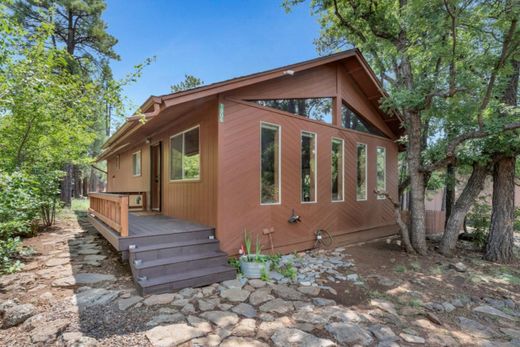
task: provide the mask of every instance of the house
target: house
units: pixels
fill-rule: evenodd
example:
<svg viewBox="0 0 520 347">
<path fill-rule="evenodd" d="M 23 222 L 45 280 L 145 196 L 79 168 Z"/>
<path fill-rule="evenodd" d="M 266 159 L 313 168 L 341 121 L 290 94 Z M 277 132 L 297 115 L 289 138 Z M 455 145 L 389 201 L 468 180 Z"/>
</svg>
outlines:
<svg viewBox="0 0 520 347">
<path fill-rule="evenodd" d="M 402 133 L 400 116 L 382 111 L 379 102 L 384 93 L 373 72 L 359 51 L 355 49 L 279 68 L 159 97 L 151 96 L 141 107 L 142 114 L 129 117 L 124 125 L 106 142 L 98 159 L 108 161 L 108 193 L 91 194 L 91 221 L 124 257 L 129 257 L 136 281 L 144 293 L 204 284 L 234 276 L 225 263 L 226 255 L 236 255 L 242 243 L 245 230 L 259 237 L 265 248 L 270 247 L 270 241 L 261 231 L 273 228 L 272 242 L 276 252 L 283 253 L 313 248 L 316 230 L 323 229 L 331 233 L 336 244 L 362 241 L 397 233 L 392 204 L 374 192 L 377 188 L 397 196 L 398 172 L 397 168 L 398 140 Z"/>
</svg>

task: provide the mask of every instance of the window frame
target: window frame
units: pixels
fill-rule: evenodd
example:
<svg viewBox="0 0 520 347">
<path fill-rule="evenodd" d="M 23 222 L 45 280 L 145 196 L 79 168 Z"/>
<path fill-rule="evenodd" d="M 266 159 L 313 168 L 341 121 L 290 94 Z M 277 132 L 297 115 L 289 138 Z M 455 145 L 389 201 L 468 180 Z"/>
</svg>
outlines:
<svg viewBox="0 0 520 347">
<path fill-rule="evenodd" d="M 282 126 L 278 124 L 262 121 L 260 121 L 260 130 L 259 153 L 260 153 L 259 158 L 259 193 L 259 201 L 261 206 L 278 205 L 282 205 L 282 164 L 281 158 L 282 150 Z M 268 127 L 276 127 L 278 130 L 278 144 L 279 142 L 278 151 L 278 202 L 262 202 L 262 131 L 264 124 Z"/>
<path fill-rule="evenodd" d="M 368 145 L 365 143 L 357 142 L 356 145 L 356 201 L 368 201 Z M 357 187 L 358 177 L 357 178 L 358 171 L 358 167 L 359 159 L 358 148 L 360 145 L 365 147 L 365 184 L 364 182 L 365 190 L 365 195 L 363 199 L 358 198 L 357 190 L 358 186 Z"/>
<path fill-rule="evenodd" d="M 386 192 L 387 186 L 387 165 L 386 160 L 387 162 L 387 158 L 386 151 L 387 153 L 386 147 L 382 146 L 377 146 L 376 149 L 376 190 L 378 187 L 378 168 L 377 161 L 379 153 L 378 152 L 379 149 L 383 149 L 384 162 L 383 160 L 384 167 L 383 169 L 384 175 L 384 179 L 383 183 L 384 189 L 382 190 Z M 383 195 L 377 194 L 377 200 L 385 200 L 387 196 Z"/>
<path fill-rule="evenodd" d="M 334 126 L 334 116 L 335 104 L 336 96 L 321 96 L 319 97 L 305 97 L 283 98 L 267 98 L 259 99 L 255 97 L 247 98 L 241 98 L 246 102 L 251 103 L 257 106 L 273 111 L 280 112 L 315 122 L 331 126 Z M 275 107 L 262 104 L 260 102 L 278 101 L 299 100 L 310 100 L 312 99 L 330 99 L 331 104 L 330 115 L 330 122 L 324 120 L 320 120 L 316 119 L 310 117 L 310 115 L 306 115 L 295 113 Z"/>
<path fill-rule="evenodd" d="M 345 143 L 344 139 L 336 137 L 332 137 L 331 140 L 331 202 L 335 203 L 338 202 L 344 202 L 345 200 L 345 159 L 344 155 L 345 151 Z M 342 198 L 338 200 L 334 200 L 332 196 L 333 195 L 332 188 L 332 149 L 334 141 L 335 140 L 341 142 L 341 163 L 342 167 L 341 176 L 341 196 Z"/>
<path fill-rule="evenodd" d="M 300 130 L 300 150 L 299 154 L 300 160 L 300 168 L 299 166 L 300 174 L 300 204 L 314 204 L 318 203 L 318 162 L 317 158 L 318 154 L 317 150 L 318 148 L 317 143 L 318 145 L 318 134 L 314 132 L 304 130 Z M 315 167 L 314 188 L 315 194 L 314 201 L 302 201 L 303 194 L 302 185 L 302 179 L 303 181 L 302 172 L 302 155 L 301 157 L 302 151 L 302 138 L 304 133 L 310 134 L 314 134 L 314 149 L 315 157 L 314 155 Z"/>
<path fill-rule="evenodd" d="M 169 158 L 168 156 L 169 164 L 169 173 L 168 177 L 170 183 L 179 182 L 197 182 L 201 181 L 202 173 L 202 162 L 201 147 L 201 143 L 200 138 L 201 140 L 200 124 L 196 125 L 177 133 L 169 137 Z M 197 128 L 199 129 L 198 142 L 199 164 L 199 178 L 184 178 L 184 151 L 185 145 L 184 134 Z M 178 179 L 172 179 L 172 147 L 171 143 L 173 138 L 178 136 L 182 134 L 182 161 L 181 159 L 182 167 L 182 178 Z"/>
<path fill-rule="evenodd" d="M 132 153 L 132 173 L 133 177 L 138 177 L 142 176 L 142 151 L 140 150 L 137 151 Z M 139 171 L 138 173 L 134 172 L 135 167 L 134 164 L 134 155 L 138 155 L 139 159 Z"/>
</svg>

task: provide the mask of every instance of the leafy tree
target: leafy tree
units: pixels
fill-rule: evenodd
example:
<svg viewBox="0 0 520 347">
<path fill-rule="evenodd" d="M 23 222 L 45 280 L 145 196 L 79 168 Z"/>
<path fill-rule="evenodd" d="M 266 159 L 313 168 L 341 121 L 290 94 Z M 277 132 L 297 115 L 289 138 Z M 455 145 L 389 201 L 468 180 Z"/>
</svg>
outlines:
<svg viewBox="0 0 520 347">
<path fill-rule="evenodd" d="M 178 83 L 171 86 L 171 91 L 174 93 L 183 91 L 195 88 L 204 85 L 204 83 L 201 79 L 196 77 L 192 75 L 187 74 L 186 73 L 184 81 Z"/>
</svg>

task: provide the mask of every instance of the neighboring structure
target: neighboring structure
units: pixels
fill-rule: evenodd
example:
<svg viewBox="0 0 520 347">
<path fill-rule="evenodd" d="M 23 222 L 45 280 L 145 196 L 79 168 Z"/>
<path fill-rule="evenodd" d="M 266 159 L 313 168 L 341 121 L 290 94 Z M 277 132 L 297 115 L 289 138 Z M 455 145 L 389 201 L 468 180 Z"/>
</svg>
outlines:
<svg viewBox="0 0 520 347">
<path fill-rule="evenodd" d="M 391 203 L 373 193 L 375 189 L 384 190 L 397 197 L 397 140 L 401 134 L 401 122 L 397 115 L 383 112 L 378 104 L 384 93 L 372 71 L 358 50 L 344 52 L 272 70 L 159 97 L 151 97 L 141 106 L 142 115 L 132 116 L 106 143 L 99 159 L 108 161 L 108 192 L 128 193 L 134 205 L 172 217 L 177 221 L 189 221 L 214 228 L 222 250 L 228 254 L 237 254 L 243 240 L 244 230 L 259 235 L 266 248 L 270 243 L 261 235 L 264 228 L 274 228 L 272 235 L 275 251 L 286 252 L 311 248 L 315 242 L 315 231 L 322 228 L 330 232 L 338 243 L 356 242 L 392 234 L 397 231 Z M 287 222 L 294 213 L 302 221 L 293 223 Z M 98 219 L 112 220 L 98 211 Z M 118 245 L 120 250 L 126 252 L 128 245 Z M 133 224 L 130 219 L 130 237 Z"/>
</svg>

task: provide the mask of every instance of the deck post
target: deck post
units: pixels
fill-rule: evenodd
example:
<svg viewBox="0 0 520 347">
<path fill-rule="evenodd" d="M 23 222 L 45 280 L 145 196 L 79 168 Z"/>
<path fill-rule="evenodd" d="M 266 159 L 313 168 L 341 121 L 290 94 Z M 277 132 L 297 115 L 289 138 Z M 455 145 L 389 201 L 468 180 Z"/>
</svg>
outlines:
<svg viewBox="0 0 520 347">
<path fill-rule="evenodd" d="M 123 196 L 120 200 L 120 207 L 121 219 L 120 224 L 121 228 L 120 233 L 121 237 L 127 237 L 128 235 L 129 230 L 128 221 L 128 209 L 129 197 L 127 196 Z"/>
</svg>

